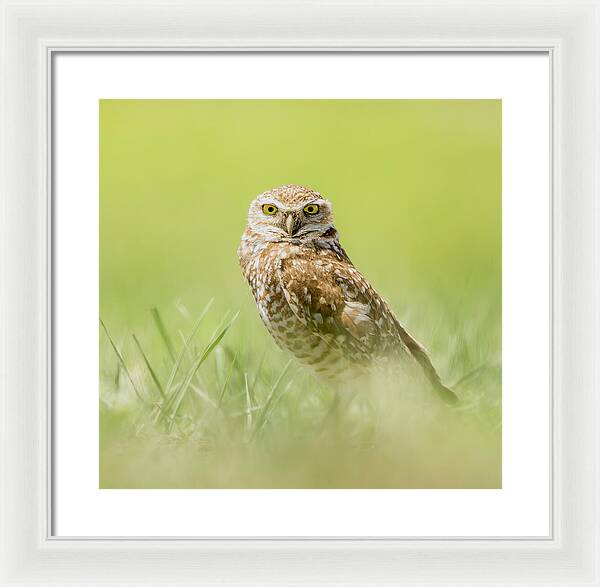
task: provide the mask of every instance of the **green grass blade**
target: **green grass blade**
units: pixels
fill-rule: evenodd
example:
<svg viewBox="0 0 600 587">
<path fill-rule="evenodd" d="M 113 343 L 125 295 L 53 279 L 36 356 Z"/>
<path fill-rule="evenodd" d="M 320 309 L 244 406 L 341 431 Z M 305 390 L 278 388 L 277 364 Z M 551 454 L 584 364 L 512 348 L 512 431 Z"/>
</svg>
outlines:
<svg viewBox="0 0 600 587">
<path fill-rule="evenodd" d="M 260 432 L 266 423 L 268 415 L 275 398 L 277 392 L 293 361 L 289 360 L 273 385 L 261 412 L 258 419 L 254 432 L 250 440 L 253 440 L 256 435 Z"/>
<path fill-rule="evenodd" d="M 246 418 L 246 430 L 247 434 L 250 434 L 252 429 L 252 420 L 253 422 L 252 414 L 252 410 L 253 406 L 248 383 L 248 378 L 247 373 L 244 373 L 245 394 L 246 406 L 246 412 L 245 410 Z"/>
<path fill-rule="evenodd" d="M 145 404 L 146 402 L 138 389 L 121 353 L 117 347 L 108 330 L 102 319 L 100 317 L 100 322 L 103 329 L 122 367 L 126 374 L 135 393 L 140 400 Z"/>
<path fill-rule="evenodd" d="M 217 404 L 217 407 L 220 409 L 226 392 L 229 385 L 231 379 L 235 371 L 236 364 L 238 355 L 236 352 L 233 358 L 229 372 L 220 392 Z"/>
<path fill-rule="evenodd" d="M 113 382 L 114 384 L 115 389 L 118 390 L 120 381 L 120 376 L 122 367 L 120 362 L 118 362 Z"/>
<path fill-rule="evenodd" d="M 184 334 L 179 330 L 179 334 L 183 343 L 187 349 L 187 353 L 190 364 L 193 364 L 194 358 L 198 352 L 198 350 L 195 344 L 192 346 L 186 344 L 186 340 Z M 197 385 L 201 388 L 205 387 L 204 382 L 203 382 L 199 372 L 196 372 L 195 378 Z"/>
<path fill-rule="evenodd" d="M 218 389 L 222 389 L 225 380 L 227 375 L 227 368 L 228 364 L 226 364 L 227 354 L 221 346 L 215 349 L 214 359 L 215 375 Z"/>
<path fill-rule="evenodd" d="M 267 350 L 265 349 L 261 354 L 259 361 L 256 368 L 255 373 L 251 387 L 253 391 L 256 387 L 257 382 L 265 359 L 267 354 Z"/>
<path fill-rule="evenodd" d="M 186 376 L 170 393 L 170 385 L 172 385 L 176 374 L 181 364 L 183 357 L 198 329 L 202 320 L 213 301 L 212 298 L 203 311 L 191 334 L 186 340 L 176 363 L 173 369 L 167 388 L 167 397 L 163 405 L 163 409 L 160 417 L 166 417 L 170 409 L 175 403 L 179 406 L 182 400 L 178 400 L 181 391 L 185 395 L 188 383 Z M 227 317 L 229 312 L 227 312 L 219 327 L 214 331 L 209 340 L 212 340 Z M 188 373 L 192 371 L 195 363 L 192 357 L 192 367 Z M 198 372 L 195 370 L 194 374 Z"/>
<path fill-rule="evenodd" d="M 166 397 L 164 390 L 157 375 L 156 374 L 136 335 L 132 332 L 132 337 L 140 353 L 149 372 L 163 399 Z"/>
<path fill-rule="evenodd" d="M 196 372 L 223 338 L 236 319 L 239 313 L 237 313 L 234 317 L 218 334 L 208 345 L 189 370 L 183 382 L 178 391 L 175 395 L 177 396 L 170 417 L 173 422 L 176 416 L 193 378 Z"/>
<path fill-rule="evenodd" d="M 196 323 L 184 343 L 176 359 L 165 387 L 165 394 L 167 397 L 167 401 L 169 401 L 171 396 L 171 391 L 173 383 L 176 377 L 188 347 L 190 343 L 196 334 L 201 324 L 203 319 L 210 308 L 214 300 L 214 298 L 210 300 L 201 313 Z"/>
<path fill-rule="evenodd" d="M 173 362 L 175 359 L 174 347 L 171 340 L 167 330 L 157 307 L 152 307 L 150 310 L 153 319 L 162 340 Z"/>
<path fill-rule="evenodd" d="M 190 382 L 190 388 L 198 397 L 209 405 L 214 409 L 218 408 L 216 404 L 204 390 Z"/>
</svg>

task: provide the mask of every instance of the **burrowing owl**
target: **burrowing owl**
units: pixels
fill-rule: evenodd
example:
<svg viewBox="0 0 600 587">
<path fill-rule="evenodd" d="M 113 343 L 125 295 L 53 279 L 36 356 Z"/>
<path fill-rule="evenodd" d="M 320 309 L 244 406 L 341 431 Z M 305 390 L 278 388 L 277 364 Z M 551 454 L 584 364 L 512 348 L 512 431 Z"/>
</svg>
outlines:
<svg viewBox="0 0 600 587">
<path fill-rule="evenodd" d="M 336 381 L 353 378 L 359 370 L 368 371 L 375 367 L 395 362 L 411 363 L 426 376 L 436 391 L 447 401 L 456 401 L 456 395 L 443 385 L 424 348 L 402 326 L 388 305 L 359 271 L 355 268 L 339 242 L 338 233 L 333 224 L 332 206 L 320 193 L 298 185 L 286 185 L 261 193 L 250 205 L 247 225 L 237 252 L 243 272 L 251 288 L 262 320 L 278 345 L 292 353 L 297 359 L 323 377 Z"/>
</svg>

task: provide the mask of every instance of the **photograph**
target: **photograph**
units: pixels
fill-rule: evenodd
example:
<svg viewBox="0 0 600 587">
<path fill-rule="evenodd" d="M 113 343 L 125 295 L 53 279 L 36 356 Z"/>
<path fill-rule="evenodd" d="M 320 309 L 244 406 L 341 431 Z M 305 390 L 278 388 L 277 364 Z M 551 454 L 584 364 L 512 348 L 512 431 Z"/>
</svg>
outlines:
<svg viewBox="0 0 600 587">
<path fill-rule="evenodd" d="M 99 101 L 99 489 L 502 489 L 502 99 L 103 99 Z"/>
</svg>

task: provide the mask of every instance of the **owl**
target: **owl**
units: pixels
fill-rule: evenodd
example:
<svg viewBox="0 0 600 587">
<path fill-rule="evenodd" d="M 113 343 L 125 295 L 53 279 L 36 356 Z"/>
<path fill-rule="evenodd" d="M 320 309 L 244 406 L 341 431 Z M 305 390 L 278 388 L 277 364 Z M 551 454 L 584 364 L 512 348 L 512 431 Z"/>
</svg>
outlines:
<svg viewBox="0 0 600 587">
<path fill-rule="evenodd" d="M 256 197 L 249 207 L 247 223 L 238 251 L 241 268 L 253 294 L 260 317 L 276 343 L 319 376 L 333 382 L 349 381 L 364 373 L 398 363 L 410 365 L 424 376 L 434 390 L 449 404 L 457 400 L 455 394 L 443 384 L 424 347 L 412 337 L 400 323 L 390 307 L 369 282 L 355 267 L 341 245 L 334 223 L 331 203 L 318 192 L 300 185 L 285 185 L 265 192 Z"/>
</svg>

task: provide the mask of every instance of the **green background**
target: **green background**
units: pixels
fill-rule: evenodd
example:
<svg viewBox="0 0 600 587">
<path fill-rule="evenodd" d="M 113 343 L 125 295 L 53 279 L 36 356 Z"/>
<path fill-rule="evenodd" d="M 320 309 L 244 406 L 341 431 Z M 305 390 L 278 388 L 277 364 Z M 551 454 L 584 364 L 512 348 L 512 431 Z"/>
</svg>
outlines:
<svg viewBox="0 0 600 587">
<path fill-rule="evenodd" d="M 467 288 L 483 296 L 498 295 L 501 276 L 501 104 L 493 100 L 370 101 L 102 100 L 100 109 L 101 163 L 100 170 L 101 314 L 132 325 L 150 305 L 165 305 L 182 296 L 198 296 L 197 306 L 202 306 L 206 297 L 216 296 L 234 307 L 249 301 L 238 267 L 236 252 L 250 201 L 260 192 L 284 183 L 297 183 L 315 188 L 332 201 L 342 243 L 355 263 L 388 298 L 405 298 L 402 292 L 416 288 L 459 295 Z"/>
<path fill-rule="evenodd" d="M 267 362 L 280 365 L 283 360 L 261 324 L 238 265 L 236 253 L 250 201 L 261 192 L 281 184 L 296 183 L 312 187 L 331 200 L 341 241 L 354 263 L 391 304 L 406 327 L 427 346 L 445 381 L 451 384 L 483 366 L 493 366 L 495 375 L 473 390 L 466 389 L 473 415 L 495 431 L 500 427 L 501 205 L 501 100 L 101 100 L 100 109 L 100 315 L 126 357 L 133 357 L 129 336 L 134 331 L 147 346 L 151 360 L 160 365 L 164 360 L 148 310 L 158 307 L 175 341 L 187 331 L 209 298 L 216 298 L 208 319 L 213 327 L 227 310 L 240 311 L 239 319 L 229 335 L 232 348 L 243 348 L 250 363 L 254 352 L 267 352 Z M 103 473 L 107 486 L 136 486 L 107 456 L 115 438 L 126 436 L 130 403 L 115 400 L 112 391 L 131 397 L 126 384 L 111 385 L 118 367 L 115 353 L 101 333 L 101 405 L 104 409 L 101 450 L 106 449 Z M 222 484 L 244 487 L 245 481 L 232 478 Z M 498 456 L 491 478 L 498 482 Z M 180 485 L 203 485 L 198 479 Z M 499 454 L 499 443 L 489 449 Z M 153 476 L 146 484 L 158 485 Z"/>
</svg>

